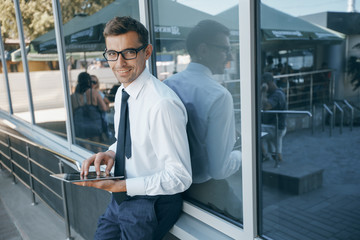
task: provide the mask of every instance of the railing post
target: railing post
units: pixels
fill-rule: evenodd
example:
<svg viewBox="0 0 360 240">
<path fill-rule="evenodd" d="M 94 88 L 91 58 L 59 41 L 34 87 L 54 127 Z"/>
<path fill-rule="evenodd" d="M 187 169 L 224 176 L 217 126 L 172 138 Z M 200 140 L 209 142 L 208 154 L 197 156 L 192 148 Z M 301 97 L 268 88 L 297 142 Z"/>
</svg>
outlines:
<svg viewBox="0 0 360 240">
<path fill-rule="evenodd" d="M 310 117 L 311 119 L 312 131 L 312 135 L 314 135 L 315 127 L 315 121 L 316 111 L 316 107 L 317 106 L 313 105 L 312 110 L 312 116 Z"/>
<path fill-rule="evenodd" d="M 275 133 L 276 149 L 275 164 L 274 168 L 275 167 L 279 167 L 279 149 L 278 142 L 279 130 L 278 132 L 279 118 L 278 113 L 274 114 L 276 115 L 276 120 Z"/>
<path fill-rule="evenodd" d="M 66 195 L 65 182 L 63 181 L 61 181 L 62 197 L 63 201 L 64 217 L 66 232 L 66 240 L 72 240 L 70 226 L 68 212 L 67 198 Z M 60 158 L 59 161 L 59 165 L 60 173 L 64 173 L 63 164 Z"/>
<path fill-rule="evenodd" d="M 351 113 L 350 125 L 350 129 L 352 132 L 353 128 L 353 124 L 354 114 L 354 109 L 351 105 L 347 100 L 343 100 L 343 101 L 348 108 L 349 108 Z"/>
<path fill-rule="evenodd" d="M 32 167 L 30 157 L 30 149 L 28 143 L 26 143 L 26 151 L 28 164 L 29 178 L 29 182 L 31 194 L 32 201 L 32 205 L 36 205 L 37 204 L 36 201 L 34 190 L 33 182 L 32 171 Z"/>
<path fill-rule="evenodd" d="M 8 144 L 9 158 L 10 162 L 11 174 L 13 178 L 13 184 L 16 184 L 16 178 L 14 173 L 14 169 L 12 157 L 11 144 L 10 137 L 8 134 L 7 142 L 8 140 Z"/>
<path fill-rule="evenodd" d="M 340 134 L 342 134 L 343 127 L 344 113 L 343 109 L 340 106 L 335 100 L 334 103 L 334 115 L 335 116 L 335 112 L 336 108 L 340 111 Z M 334 117 L 334 121 L 337 119 Z"/>
<path fill-rule="evenodd" d="M 325 108 L 325 104 L 324 104 L 322 112 L 322 132 L 326 131 L 325 130 L 325 115 L 326 111 Z"/>
<path fill-rule="evenodd" d="M 286 97 L 286 99 L 287 97 L 286 102 L 289 103 L 289 99 L 290 89 L 289 79 L 287 77 L 287 82 Z"/>
<path fill-rule="evenodd" d="M 331 138 L 332 134 L 332 130 L 334 123 L 334 117 L 333 119 L 334 114 L 333 113 L 326 104 L 323 104 L 324 111 L 323 114 L 323 129 L 324 131 L 325 121 L 325 111 L 327 111 L 328 112 L 330 117 L 329 118 L 329 122 L 330 120 L 329 125 L 330 125 L 329 128 L 330 131 L 329 132 Z"/>
<path fill-rule="evenodd" d="M 313 102 L 313 74 L 310 74 L 310 111 L 312 110 Z"/>
<path fill-rule="evenodd" d="M 333 120 L 334 126 L 333 124 L 332 128 L 335 128 L 336 118 L 336 114 L 337 110 L 335 102 L 334 101 L 333 110 Z"/>
</svg>

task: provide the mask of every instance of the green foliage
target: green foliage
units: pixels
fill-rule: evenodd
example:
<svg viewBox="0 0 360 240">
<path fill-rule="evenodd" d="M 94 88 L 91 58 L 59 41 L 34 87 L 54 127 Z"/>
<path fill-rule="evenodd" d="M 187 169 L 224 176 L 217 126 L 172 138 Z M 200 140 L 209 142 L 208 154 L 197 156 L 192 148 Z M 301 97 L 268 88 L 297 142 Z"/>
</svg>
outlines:
<svg viewBox="0 0 360 240">
<path fill-rule="evenodd" d="M 355 91 L 356 90 L 360 87 L 360 58 L 354 57 L 356 56 L 351 56 L 348 61 L 348 67 L 347 71 L 351 78 L 351 82 L 353 86 L 353 90 Z"/>
<path fill-rule="evenodd" d="M 52 6 L 52 0 L 19 0 L 23 23 L 25 38 L 31 40 L 32 40 L 54 28 L 54 22 Z M 61 7 L 62 11 L 63 23 L 65 23 L 72 19 L 75 15 L 81 13 L 90 15 L 98 11 L 115 0 L 60 0 Z M 3 38 L 7 38 L 16 39 L 18 36 L 16 21 L 15 10 L 13 0 L 0 0 L 0 18 L 1 30 Z"/>
</svg>

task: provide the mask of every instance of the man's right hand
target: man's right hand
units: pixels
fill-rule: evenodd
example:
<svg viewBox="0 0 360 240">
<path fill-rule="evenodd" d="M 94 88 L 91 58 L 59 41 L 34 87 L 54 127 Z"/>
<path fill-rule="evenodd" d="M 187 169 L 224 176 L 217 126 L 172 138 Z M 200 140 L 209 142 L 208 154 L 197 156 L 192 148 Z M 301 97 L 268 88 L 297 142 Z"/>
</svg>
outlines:
<svg viewBox="0 0 360 240">
<path fill-rule="evenodd" d="M 111 151 L 106 151 L 108 152 L 100 152 L 91 156 L 91 157 L 83 161 L 81 168 L 81 175 L 83 176 L 87 176 L 89 169 L 91 165 L 94 165 L 97 175 L 100 175 L 100 166 L 102 165 L 106 165 L 106 167 L 105 172 L 108 176 L 114 164 L 115 160 L 115 152 Z"/>
</svg>

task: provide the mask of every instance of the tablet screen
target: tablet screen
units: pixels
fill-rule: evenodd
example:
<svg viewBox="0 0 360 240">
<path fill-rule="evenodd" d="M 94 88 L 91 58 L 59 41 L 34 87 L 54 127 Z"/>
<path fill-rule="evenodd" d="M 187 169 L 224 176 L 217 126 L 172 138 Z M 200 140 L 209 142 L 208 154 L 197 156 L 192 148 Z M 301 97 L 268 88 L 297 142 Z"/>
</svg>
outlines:
<svg viewBox="0 0 360 240">
<path fill-rule="evenodd" d="M 105 180 L 122 179 L 125 177 L 121 176 L 113 176 L 113 174 L 111 172 L 110 175 L 106 175 L 105 172 L 101 172 L 100 175 L 97 175 L 96 172 L 89 172 L 87 176 L 81 176 L 79 171 L 75 173 L 70 173 L 58 174 L 54 174 L 50 175 L 50 176 L 63 181 L 70 182 L 92 181 L 95 180 Z"/>
</svg>

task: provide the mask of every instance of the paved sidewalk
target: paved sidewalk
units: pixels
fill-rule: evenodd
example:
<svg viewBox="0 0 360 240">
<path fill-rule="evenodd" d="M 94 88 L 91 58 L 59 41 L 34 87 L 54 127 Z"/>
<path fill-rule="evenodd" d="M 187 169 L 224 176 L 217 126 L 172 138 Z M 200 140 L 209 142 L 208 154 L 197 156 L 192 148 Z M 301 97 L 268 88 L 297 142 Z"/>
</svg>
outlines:
<svg viewBox="0 0 360 240">
<path fill-rule="evenodd" d="M 288 133 L 284 138 L 283 153 L 284 161 L 283 166 L 293 161 L 305 164 L 311 164 L 324 169 L 323 178 L 323 186 L 319 189 L 300 195 L 293 195 L 265 187 L 263 190 L 263 217 L 264 233 L 273 239 L 310 240 L 314 239 L 319 240 L 355 240 L 360 239 L 360 138 L 360 127 L 354 127 L 352 133 L 348 127 L 344 128 L 343 134 L 338 133 L 340 128 L 336 127 L 333 132 L 333 136 L 329 137 L 329 131 L 322 132 L 318 129 L 313 136 L 309 130 Z"/>
<path fill-rule="evenodd" d="M 33 206 L 32 203 L 30 191 L 21 183 L 13 184 L 11 176 L 7 170 L 0 170 L 0 215 L 1 219 L 0 224 L 0 240 L 7 240 L 62 240 L 66 239 L 65 223 L 61 217 L 60 217 L 40 200 L 37 198 L 37 204 Z M 84 239 L 73 230 L 70 233 L 75 240 L 82 240 Z"/>
</svg>

